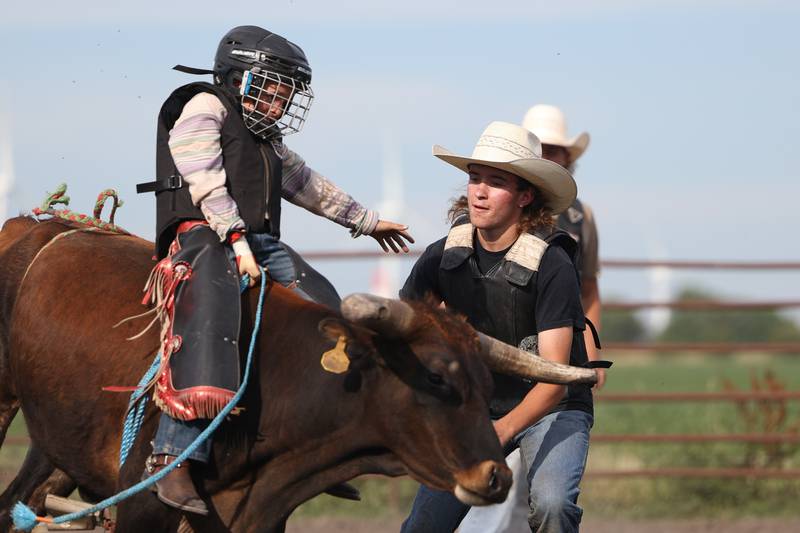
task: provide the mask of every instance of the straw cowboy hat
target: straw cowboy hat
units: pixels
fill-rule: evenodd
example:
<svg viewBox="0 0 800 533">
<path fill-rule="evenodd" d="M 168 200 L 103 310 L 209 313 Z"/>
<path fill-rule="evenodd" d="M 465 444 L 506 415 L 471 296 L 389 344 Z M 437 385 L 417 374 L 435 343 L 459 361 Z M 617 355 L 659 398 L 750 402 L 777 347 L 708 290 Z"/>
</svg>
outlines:
<svg viewBox="0 0 800 533">
<path fill-rule="evenodd" d="M 557 214 L 568 208 L 576 198 L 577 190 L 575 182 L 569 172 L 564 168 L 557 164 L 542 158 L 541 144 L 538 138 L 528 130 L 516 124 L 496 121 L 491 123 L 484 131 L 476 144 L 471 157 L 458 156 L 438 145 L 433 145 L 433 155 L 442 160 L 468 173 L 470 164 L 478 164 L 500 169 L 516 175 L 537 187 L 545 200 L 545 204 L 550 208 L 553 214 Z"/>
<path fill-rule="evenodd" d="M 581 156 L 588 146 L 591 137 L 585 131 L 572 138 L 567 138 L 567 126 L 565 116 L 559 108 L 551 105 L 540 104 L 532 107 L 528 110 L 523 120 L 522 126 L 535 134 L 543 144 L 560 146 L 567 149 L 573 162 Z"/>
</svg>

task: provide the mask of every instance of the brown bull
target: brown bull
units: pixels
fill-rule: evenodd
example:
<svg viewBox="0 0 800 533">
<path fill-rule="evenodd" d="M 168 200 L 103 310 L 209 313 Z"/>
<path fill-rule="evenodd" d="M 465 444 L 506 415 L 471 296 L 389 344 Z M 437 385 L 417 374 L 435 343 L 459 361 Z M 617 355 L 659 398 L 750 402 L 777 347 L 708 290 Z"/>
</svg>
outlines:
<svg viewBox="0 0 800 533">
<path fill-rule="evenodd" d="M 225 423 L 215 435 L 212 465 L 198 470 L 196 482 L 212 506 L 210 517 L 187 516 L 195 531 L 282 531 L 287 517 L 298 505 L 336 484 L 366 473 L 407 474 L 434 488 L 453 491 L 473 505 L 503 501 L 512 480 L 487 413 L 492 379 L 478 355 L 486 341 L 458 318 L 427 306 L 401 304 L 404 315 L 397 326 L 376 323 L 384 309 L 355 322 L 328 308 L 302 300 L 281 286 L 269 285 L 251 380 L 240 406 L 242 412 Z M 118 471 L 118 452 L 127 396 L 100 392 L 103 386 L 135 383 L 149 365 L 158 347 L 157 331 L 127 342 L 144 324 L 135 322 L 112 328 L 120 319 L 140 313 L 139 294 L 152 265 L 152 244 L 137 237 L 80 232 L 52 240 L 74 226 L 56 220 L 39 223 L 23 218 L 9 220 L 0 234 L 0 438 L 20 406 L 24 412 L 32 444 L 21 472 L 0 498 L 0 531 L 8 527 L 8 508 L 19 498 L 40 508 L 46 490 L 66 495 L 76 487 L 87 500 L 102 499 L 138 481 L 159 414 L 150 406 L 140 435 L 122 472 Z M 143 492 L 118 506 L 117 531 L 176 531 L 182 514 L 161 504 L 151 492 Z M 351 368 L 344 374 L 332 374 L 321 369 L 319 357 L 344 335 Z M 242 339 L 248 339 L 259 291 L 248 291 L 243 297 Z M 358 304 L 353 317 L 364 311 Z"/>
</svg>

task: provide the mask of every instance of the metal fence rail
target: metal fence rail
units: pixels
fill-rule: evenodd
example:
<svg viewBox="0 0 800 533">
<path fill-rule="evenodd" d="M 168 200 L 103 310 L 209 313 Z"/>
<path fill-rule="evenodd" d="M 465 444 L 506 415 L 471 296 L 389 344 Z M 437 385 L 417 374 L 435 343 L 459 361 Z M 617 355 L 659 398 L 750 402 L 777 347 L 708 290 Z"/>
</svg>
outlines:
<svg viewBox="0 0 800 533">
<path fill-rule="evenodd" d="M 779 433 L 775 434 L 601 434 L 591 435 L 591 441 L 601 443 L 620 443 L 625 442 L 648 443 L 738 443 L 765 444 L 794 443 L 800 443 L 800 434 L 792 434 Z"/>
<path fill-rule="evenodd" d="M 631 311 L 656 308 L 663 308 L 676 310 L 707 311 L 727 311 L 780 310 L 800 307 L 800 301 L 730 301 L 708 300 L 683 300 L 679 301 L 650 302 L 620 301 L 602 302 L 603 311 Z"/>
<path fill-rule="evenodd" d="M 588 469 L 585 476 L 592 478 L 626 478 L 659 477 L 686 478 L 763 478 L 800 479 L 800 468 L 763 468 L 755 467 L 723 468 L 672 467 L 668 468 L 611 469 Z M 673 353 L 690 352 L 720 355 L 745 352 L 800 354 L 800 342 L 746 342 L 740 343 L 718 342 L 637 342 L 615 343 L 604 343 L 605 350 L 622 354 L 649 352 Z M 756 402 L 767 403 L 800 400 L 800 391 L 768 390 L 745 392 L 732 391 L 724 392 L 630 393 L 599 393 L 594 396 L 598 403 L 663 402 Z M 796 432 L 768 433 L 713 434 L 594 434 L 590 437 L 594 443 L 618 444 L 623 443 L 739 443 L 763 446 L 800 443 L 800 435 Z M 633 311 L 652 308 L 663 308 L 687 311 L 779 310 L 800 307 L 800 300 L 770 301 L 727 301 L 696 300 L 651 302 L 637 301 L 604 302 L 603 307 L 605 311 Z M 800 262 L 686 261 L 652 261 L 612 259 L 601 261 L 602 268 L 648 268 L 775 271 L 780 270 L 800 270 Z M 387 257 L 415 258 L 421 255 L 421 251 L 413 250 L 408 254 L 391 256 L 375 251 L 310 251 L 302 254 L 305 259 L 313 261 L 378 259 Z M 11 446 L 28 446 L 28 437 L 6 437 L 4 444 Z"/>
<path fill-rule="evenodd" d="M 800 342 L 688 342 L 608 342 L 602 344 L 605 350 L 617 352 L 660 352 L 664 353 L 675 352 L 693 352 L 715 354 L 742 352 L 775 353 L 784 353 L 791 354 L 800 353 Z"/>
<path fill-rule="evenodd" d="M 618 470 L 596 469 L 587 469 L 585 476 L 591 478 L 616 478 L 649 477 L 696 478 L 759 478 L 788 479 L 795 480 L 800 479 L 800 469 L 793 468 L 789 469 L 767 468 L 696 468 L 686 467 L 683 468 L 622 469 Z"/>
<path fill-rule="evenodd" d="M 653 393 L 608 393 L 602 392 L 594 395 L 594 399 L 599 402 L 704 402 L 733 401 L 737 402 L 746 401 L 775 401 L 800 399 L 800 391 L 731 391 L 729 392 L 713 392 L 709 393 L 701 392 Z"/>
<path fill-rule="evenodd" d="M 636 269 L 661 267 L 673 269 L 732 270 L 800 270 L 800 262 L 784 261 L 762 261 L 758 262 L 742 261 L 705 261 L 683 260 L 640 260 L 618 259 L 606 259 L 600 261 L 601 268 L 632 268 Z M 302 257 L 308 260 L 347 260 L 376 259 L 390 257 L 401 258 L 416 258 L 422 254 L 422 250 L 412 249 L 406 254 L 388 255 L 380 251 L 370 250 L 341 251 L 337 250 L 317 250 L 301 252 Z"/>
</svg>

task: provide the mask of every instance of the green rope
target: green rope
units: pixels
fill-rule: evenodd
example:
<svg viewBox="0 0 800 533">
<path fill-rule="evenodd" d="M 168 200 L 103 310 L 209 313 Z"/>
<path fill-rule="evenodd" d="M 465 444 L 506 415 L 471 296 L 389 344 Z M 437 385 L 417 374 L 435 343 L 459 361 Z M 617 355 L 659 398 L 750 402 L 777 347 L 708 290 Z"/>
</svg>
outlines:
<svg viewBox="0 0 800 533">
<path fill-rule="evenodd" d="M 66 194 L 67 184 L 61 183 L 53 194 L 48 192 L 42 205 L 31 210 L 34 216 L 48 215 L 89 226 L 113 233 L 131 235 L 128 231 L 115 224 L 114 219 L 117 208 L 123 205 L 114 189 L 106 189 L 99 194 L 94 207 L 93 216 L 77 213 L 67 208 L 56 210 L 53 206 L 57 204 L 69 205 L 70 199 Z M 108 222 L 101 220 L 100 216 L 105 203 L 108 198 L 114 198 L 111 214 Z"/>
<path fill-rule="evenodd" d="M 53 205 L 60 204 L 69 205 L 70 197 L 66 196 L 65 195 L 67 188 L 66 182 L 58 185 L 54 193 L 45 193 L 48 195 L 38 210 L 45 212 L 51 209 Z"/>
</svg>

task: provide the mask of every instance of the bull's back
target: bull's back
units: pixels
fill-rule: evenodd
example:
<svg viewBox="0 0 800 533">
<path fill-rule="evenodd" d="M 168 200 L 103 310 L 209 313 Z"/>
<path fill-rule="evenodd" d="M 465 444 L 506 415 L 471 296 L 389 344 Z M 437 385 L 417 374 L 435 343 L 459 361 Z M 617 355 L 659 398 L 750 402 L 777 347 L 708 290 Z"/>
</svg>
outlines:
<svg viewBox="0 0 800 533">
<path fill-rule="evenodd" d="M 147 311 L 141 303 L 143 286 L 154 263 L 151 258 L 152 244 L 136 237 L 82 232 L 73 233 L 56 240 L 42 239 L 35 227 L 24 238 L 31 242 L 16 242 L 13 246 L 28 253 L 41 243 L 22 273 L 15 272 L 18 288 L 5 287 L 18 292 L 8 321 L 11 371 L 31 435 L 55 464 L 72 475 L 82 472 L 105 472 L 99 478 L 113 481 L 122 419 L 128 395 L 102 392 L 102 387 L 110 385 L 135 385 L 151 362 L 158 348 L 158 325 L 136 340 L 125 340 L 144 329 L 152 315 L 114 327 L 120 320 Z M 89 468 L 79 466 L 82 457 L 95 464 Z M 86 431 L 85 427 L 102 427 L 104 431 Z"/>
<path fill-rule="evenodd" d="M 117 368 L 122 353 L 134 352 L 144 347 L 155 350 L 158 344 L 157 326 L 137 341 L 126 341 L 147 325 L 152 316 L 114 326 L 122 320 L 144 312 L 148 309 L 141 304 L 142 291 L 150 271 L 155 264 L 151 257 L 152 243 L 134 236 L 79 232 L 70 234 L 55 240 L 49 235 L 42 244 L 42 236 L 30 231 L 27 243 L 17 242 L 14 246 L 25 250 L 32 259 L 15 269 L 5 289 L 16 294 L 14 306 L 10 314 L 11 336 L 25 347 L 44 353 L 53 350 L 64 352 L 81 351 L 84 365 L 100 364 L 100 368 Z"/>
<path fill-rule="evenodd" d="M 16 289 L 29 263 L 41 247 L 56 234 L 66 230 L 60 225 L 40 224 L 30 217 L 17 217 L 7 220 L 4 224 L 0 233 L 0 311 L 0 324 L 4 323 L 3 317 L 7 318 L 7 311 L 13 306 L 17 293 Z"/>
</svg>

